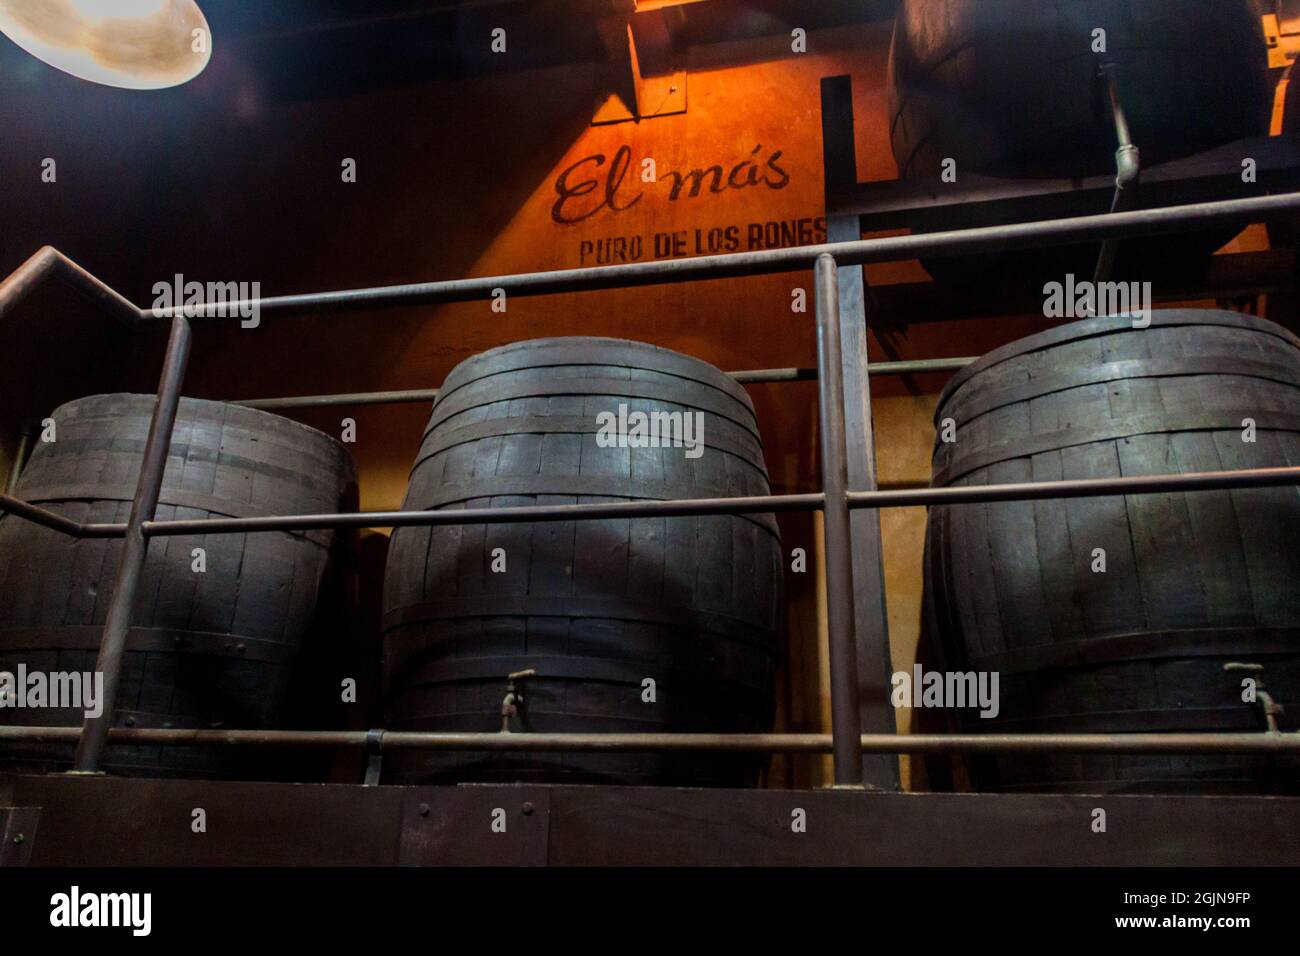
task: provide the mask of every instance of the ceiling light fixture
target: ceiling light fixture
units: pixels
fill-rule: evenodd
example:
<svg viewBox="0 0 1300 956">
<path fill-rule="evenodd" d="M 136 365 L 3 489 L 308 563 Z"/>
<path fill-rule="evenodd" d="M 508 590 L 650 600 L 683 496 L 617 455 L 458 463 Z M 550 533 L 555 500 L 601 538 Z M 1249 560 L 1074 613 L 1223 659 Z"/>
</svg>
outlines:
<svg viewBox="0 0 1300 956">
<path fill-rule="evenodd" d="M 180 85 L 196 77 L 210 60 L 212 44 L 208 23 L 195 0 L 0 0 L 0 30 L 22 49 L 46 63 L 72 75 L 96 83 L 127 89 L 159 89 Z"/>
</svg>

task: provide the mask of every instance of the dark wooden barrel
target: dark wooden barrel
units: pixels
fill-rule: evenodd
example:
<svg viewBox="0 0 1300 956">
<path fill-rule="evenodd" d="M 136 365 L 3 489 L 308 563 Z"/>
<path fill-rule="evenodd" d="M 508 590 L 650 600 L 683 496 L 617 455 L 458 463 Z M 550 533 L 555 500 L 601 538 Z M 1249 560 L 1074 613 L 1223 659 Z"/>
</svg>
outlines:
<svg viewBox="0 0 1300 956">
<path fill-rule="evenodd" d="M 778 529 L 771 514 L 577 521 L 397 529 L 393 535 L 386 572 L 384 629 L 387 727 L 430 731 L 498 731 L 509 673 L 534 669 L 523 685 L 525 702 L 511 729 L 535 732 L 756 732 L 770 729 L 782 572 Z M 556 338 L 522 342 L 482 353 L 452 370 L 436 403 L 411 475 L 405 510 L 763 495 L 770 489 L 752 405 L 742 386 L 703 361 L 646 344 L 607 338 Z M 385 757 L 386 774 L 394 781 L 531 780 L 741 785 L 753 782 L 762 763 L 751 756 L 565 753 L 520 755 L 402 753 Z M 630 411 L 701 414 L 704 444 L 696 458 L 681 447 L 599 447 L 599 413 L 618 414 L 620 404 Z M 493 551 L 505 554 L 505 572 L 493 572 Z"/>
<path fill-rule="evenodd" d="M 1099 63 L 1113 66 L 1129 124 L 1145 168 L 1269 133 L 1272 90 L 1259 15 L 1249 0 L 901 0 L 896 17 L 889 70 L 891 142 L 901 176 L 945 193 L 960 188 L 974 176 L 1032 180 L 1114 175 L 1117 142 L 1103 87 L 1095 81 Z M 941 281 L 1040 285 L 1043 276 L 1072 271 L 1090 278 L 1099 247 L 1077 246 L 1070 249 L 925 261 L 926 268 Z M 1122 245 L 1119 272 L 1146 277 L 1201 270 L 1209 254 L 1233 236 L 1220 230 Z M 975 211 L 944 225 L 951 228 L 1044 218 L 1024 205 L 1013 210 Z M 1107 212 L 1110 193 L 1094 204 L 1080 202 L 1070 215 Z M 956 184 L 941 181 L 942 163 L 949 158 L 957 162 Z M 1105 29 L 1106 53 L 1093 53 L 1095 29 Z"/>
<path fill-rule="evenodd" d="M 293 688 L 291 681 L 305 638 L 337 637 L 344 538 L 331 532 L 167 536 L 151 541 L 125 654 L 115 726 L 195 728 L 261 728 L 277 726 Z M 335 511 L 356 504 L 355 466 L 345 448 L 331 437 L 285 418 L 229 404 L 182 398 L 169 451 L 157 516 L 159 520 Z M 118 539 L 74 539 L 13 517 L 0 519 L 0 670 L 15 673 L 20 662 L 30 671 L 93 672 L 122 547 Z M 38 442 L 16 489 L 16 496 L 86 523 L 127 521 L 155 399 L 149 395 L 110 394 L 77 399 L 54 410 L 55 442 Z M 238 753 L 225 748 L 113 747 L 108 750 L 104 767 L 114 772 L 187 776 L 275 776 L 291 757 L 266 751 Z M 25 766 L 58 767 L 70 759 L 71 747 L 25 746 L 6 747 L 0 760 Z M 81 725 L 81 710 L 0 709 L 2 723 Z M 317 686 L 306 697 L 338 699 L 340 693 Z M 205 549 L 206 571 L 193 571 L 195 548 Z"/>
<path fill-rule="evenodd" d="M 1282 725 L 1296 728 L 1300 707 L 1300 489 L 1293 487 L 944 506 L 930 509 L 926 558 L 928 625 L 940 638 L 948 669 L 999 672 L 1001 713 L 993 720 L 962 711 L 966 730 L 980 732 L 1259 731 L 1266 726 L 1259 706 L 1242 702 L 1242 673 L 1224 672 L 1225 662 L 1263 664 L 1263 684 L 1287 710 Z M 954 420 L 956 441 L 935 443 L 933 485 L 956 486 L 1300 465 L 1300 340 L 1274 323 L 1224 311 L 1157 310 L 1150 329 L 1136 330 L 1126 318 L 1100 318 L 1069 324 L 997 349 L 957 375 L 940 398 L 935 421 Z M 1005 758 L 975 763 L 977 782 L 986 789 L 1116 791 L 1296 789 L 1299 766 L 1269 758 L 1073 755 Z M 1243 442 L 1243 419 L 1255 421 L 1255 442 Z M 1105 572 L 1094 571 L 1097 549 L 1104 549 Z"/>
</svg>

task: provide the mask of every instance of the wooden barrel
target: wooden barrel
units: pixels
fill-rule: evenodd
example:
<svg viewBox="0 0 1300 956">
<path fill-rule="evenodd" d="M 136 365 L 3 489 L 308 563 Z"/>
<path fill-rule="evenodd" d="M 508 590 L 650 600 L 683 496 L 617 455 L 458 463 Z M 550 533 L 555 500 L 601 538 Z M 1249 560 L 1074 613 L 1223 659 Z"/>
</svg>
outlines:
<svg viewBox="0 0 1300 956">
<path fill-rule="evenodd" d="M 756 732 L 770 729 L 782 575 L 779 535 L 772 514 L 400 528 L 393 535 L 386 572 L 384 631 L 387 727 L 431 731 L 499 731 L 509 673 L 535 670 L 520 684 L 525 700 L 510 729 L 528 732 Z M 488 351 L 457 365 L 442 387 L 413 470 L 404 509 L 417 510 L 763 495 L 770 489 L 752 404 L 741 386 L 703 361 L 646 344 L 606 338 L 554 338 L 523 342 Z M 393 781 L 533 780 L 741 785 L 753 782 L 762 762 L 751 756 L 566 753 L 523 755 L 399 753 L 385 758 L 386 773 Z M 617 419 L 621 412 L 699 416 L 698 447 L 611 447 L 601 438 L 602 412 Z"/>
<path fill-rule="evenodd" d="M 1116 134 L 1098 69 L 1103 62 L 1113 69 L 1125 113 L 1144 168 L 1268 134 L 1272 93 L 1261 20 L 1250 0 L 904 0 L 897 11 L 889 68 L 891 144 L 902 177 L 947 194 L 979 176 L 1003 179 L 1065 179 L 1115 175 Z M 999 282 L 1036 289 L 1044 276 L 1071 271 L 1090 278 L 1099 247 L 1086 245 L 1064 249 L 925 261 L 932 275 L 944 282 Z M 1187 274 L 1203 269 L 1208 255 L 1233 237 L 1221 230 L 1122 244 L 1119 271 L 1139 276 Z M 944 225 L 945 229 L 1045 218 L 1028 204 L 1010 210 L 994 202 L 992 212 L 969 210 Z M 1098 201 L 1078 201 L 1068 215 L 1105 213 L 1111 202 L 1110 191 Z M 956 182 L 941 178 L 946 161 L 955 161 Z M 1097 30 L 1104 31 L 1105 52 L 1094 52 L 1100 40 Z M 1238 169 L 1244 154 L 1225 164 Z"/>
<path fill-rule="evenodd" d="M 1282 723 L 1296 727 L 1300 706 L 1300 489 L 1293 487 L 957 505 L 930 508 L 926 555 L 928 626 L 939 636 L 948 669 L 1000 673 L 1000 714 L 990 720 L 962 710 L 966 730 L 991 732 L 1260 731 L 1266 727 L 1260 706 L 1243 702 L 1242 672 L 1224 672 L 1226 662 L 1263 664 L 1263 686 L 1288 709 Z M 937 405 L 933 484 L 941 487 L 1300 465 L 1300 340 L 1274 323 L 1224 311 L 1155 311 L 1150 329 L 1133 329 L 1129 319 L 1106 317 L 1069 324 L 997 349 L 954 377 Z M 1075 755 L 1003 758 L 975 763 L 977 782 L 986 789 L 1110 791 L 1295 789 L 1300 776 L 1297 765 L 1267 758 Z M 955 425 L 955 441 L 943 441 L 946 419 Z"/>
<path fill-rule="evenodd" d="M 337 637 L 344 537 L 328 532 L 164 536 L 151 541 L 124 658 L 115 726 L 194 728 L 263 728 L 277 726 L 291 691 L 291 678 L 305 637 Z M 157 512 L 158 520 L 335 511 L 356 506 L 355 464 L 341 444 L 323 433 L 281 417 L 228 404 L 184 398 L 180 401 Z M 0 672 L 93 672 L 121 552 L 121 539 L 75 539 L 11 516 L 0 519 Z M 155 398 L 148 395 L 112 394 L 77 399 L 54 410 L 55 441 L 38 443 L 20 478 L 15 495 L 81 522 L 125 522 L 128 518 Z M 225 748 L 171 748 L 110 746 L 104 765 L 114 772 L 191 776 L 272 776 L 288 757 L 268 752 L 237 753 Z M 0 723 L 81 725 L 81 709 L 0 709 Z M 26 766 L 56 767 L 70 760 L 71 747 L 7 747 L 0 759 Z M 339 698 L 317 685 L 310 696 Z M 194 549 L 203 550 L 201 572 Z"/>
</svg>

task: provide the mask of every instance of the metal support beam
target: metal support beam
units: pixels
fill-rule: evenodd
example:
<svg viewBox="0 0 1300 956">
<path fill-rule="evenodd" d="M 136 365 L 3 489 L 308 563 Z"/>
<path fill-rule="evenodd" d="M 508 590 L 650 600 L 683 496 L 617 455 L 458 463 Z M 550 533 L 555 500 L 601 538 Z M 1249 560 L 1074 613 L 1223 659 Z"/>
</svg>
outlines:
<svg viewBox="0 0 1300 956">
<path fill-rule="evenodd" d="M 860 728 L 869 733 L 888 734 L 896 731 L 896 719 L 889 697 L 891 666 L 879 517 L 876 511 L 856 511 L 850 515 L 850 545 L 852 560 L 853 627 Z M 865 277 L 861 268 L 839 268 L 837 286 L 847 472 L 847 488 L 852 492 L 875 492 L 877 483 L 867 352 L 867 313 Z M 822 80 L 822 125 L 827 197 L 857 180 L 850 78 L 835 77 Z M 864 762 L 862 780 L 870 787 L 887 790 L 900 788 L 898 761 L 888 756 L 874 756 Z M 836 215 L 827 201 L 828 240 L 832 243 L 856 243 L 862 239 L 857 215 Z"/>
<path fill-rule="evenodd" d="M 187 319 L 178 315 L 173 319 L 156 402 L 146 439 L 139 476 L 125 534 L 113 595 L 107 613 L 103 637 L 96 664 L 96 671 L 103 674 L 103 707 L 99 717 L 86 716 L 74 761 L 74 770 L 81 772 L 97 772 L 113 719 L 125 648 L 137 592 L 147 556 L 148 540 L 143 530 L 143 523 L 154 518 L 162 486 L 168 452 L 190 349 L 191 329 Z"/>
<path fill-rule="evenodd" d="M 814 284 L 819 378 L 819 426 L 824 518 L 824 550 L 832 722 L 834 745 L 834 779 L 837 786 L 861 786 L 863 782 L 862 757 L 855 739 L 861 734 L 859 711 L 856 653 L 854 642 L 854 587 L 850 530 L 850 514 L 847 503 L 848 473 L 846 460 L 845 395 L 843 386 L 838 272 L 834 259 L 828 254 L 817 259 Z"/>
</svg>

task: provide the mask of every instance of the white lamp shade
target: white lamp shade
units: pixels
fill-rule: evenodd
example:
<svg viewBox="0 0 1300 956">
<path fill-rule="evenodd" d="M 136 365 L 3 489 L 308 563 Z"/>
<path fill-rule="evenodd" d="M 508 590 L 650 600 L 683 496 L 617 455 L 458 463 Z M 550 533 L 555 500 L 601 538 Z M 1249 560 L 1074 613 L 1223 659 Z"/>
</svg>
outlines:
<svg viewBox="0 0 1300 956">
<path fill-rule="evenodd" d="M 207 21 L 195 0 L 0 0 L 0 30 L 22 49 L 58 69 L 88 81 L 127 89 L 159 89 L 183 84 L 203 71 L 211 56 L 212 42 Z"/>
</svg>

